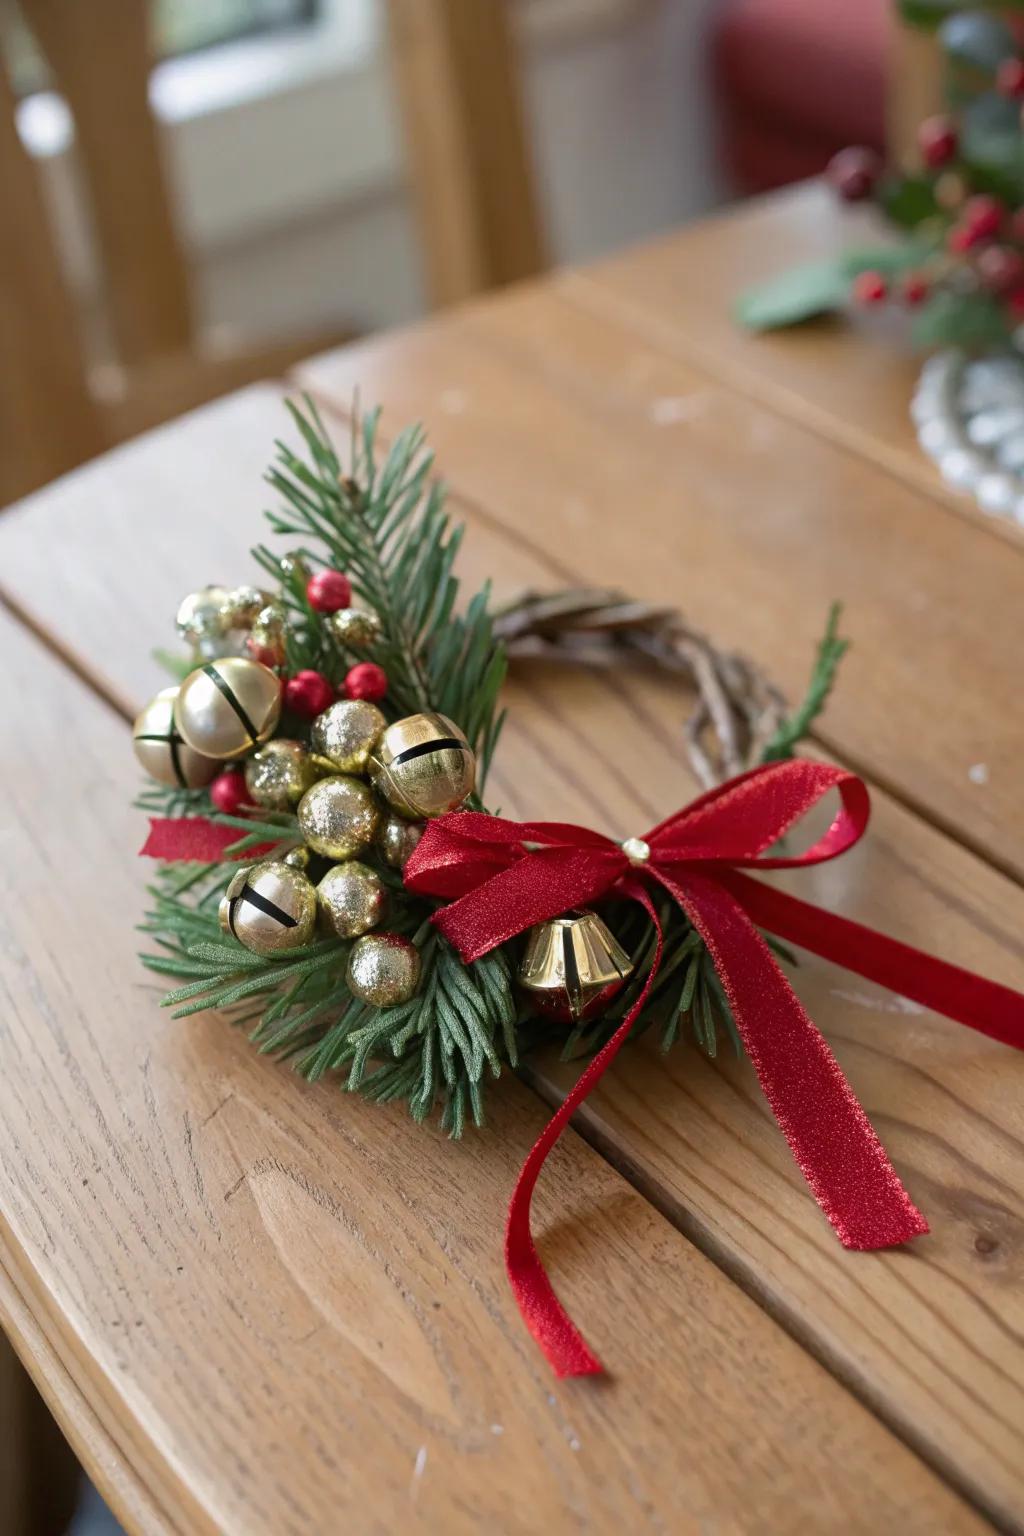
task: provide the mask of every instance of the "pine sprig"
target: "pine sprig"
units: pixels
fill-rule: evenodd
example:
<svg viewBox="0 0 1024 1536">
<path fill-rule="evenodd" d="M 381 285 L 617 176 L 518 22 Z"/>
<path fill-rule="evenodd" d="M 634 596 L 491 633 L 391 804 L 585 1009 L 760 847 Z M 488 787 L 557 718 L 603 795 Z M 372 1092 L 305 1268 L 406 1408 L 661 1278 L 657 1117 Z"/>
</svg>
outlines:
<svg viewBox="0 0 1024 1536">
<path fill-rule="evenodd" d="M 476 750 L 481 787 L 503 723 L 498 704 L 507 669 L 503 635 L 520 647 L 532 634 L 542 647 L 569 648 L 592 662 L 602 642 L 678 669 L 681 658 L 705 657 L 714 665 L 714 688 L 701 699 L 708 719 L 717 724 L 725 698 L 736 716 L 729 730 L 765 762 L 790 756 L 825 704 L 847 642 L 838 636 L 838 606 L 831 611 L 804 702 L 787 716 L 775 690 L 740 658 L 717 654 L 676 615 L 608 594 L 569 593 L 529 598 L 495 616 L 487 586 L 461 608 L 454 570 L 463 530 L 450 522 L 419 427 L 403 432 L 381 458 L 376 411 L 353 427 L 350 464 L 344 469 L 311 400 L 303 409 L 289 406 L 304 448 L 300 455 L 281 442 L 268 479 L 283 505 L 266 515 L 273 532 L 289 541 L 288 560 L 261 544 L 253 555 L 274 582 L 287 615 L 288 670 L 314 667 L 338 684 L 358 655 L 348 654 L 306 598 L 307 570 L 320 565 L 346 571 L 358 601 L 377 614 L 381 630 L 369 653 L 386 670 L 391 718 L 428 708 L 457 720 Z M 163 1000 L 178 1019 L 215 1007 L 246 1028 L 259 1051 L 287 1059 L 309 1081 L 339 1073 L 348 1089 L 378 1102 L 404 1100 L 417 1121 L 439 1109 L 442 1126 L 454 1137 L 483 1120 L 485 1083 L 518 1064 L 522 1052 L 551 1033 L 518 1002 L 514 982 L 519 943 L 513 941 L 467 966 L 428 922 L 436 903 L 412 895 L 373 852 L 366 854 L 389 889 L 388 929 L 410 939 L 421 953 L 422 981 L 414 997 L 394 1008 L 374 1009 L 350 994 L 345 978 L 351 943 L 324 937 L 279 958 L 260 957 L 220 931 L 217 905 L 239 863 L 165 865 L 154 883 L 142 928 L 156 948 L 141 957 L 149 969 L 176 984 Z M 704 1053 L 714 1057 L 723 1031 L 741 1049 L 729 1004 L 705 945 L 675 904 L 666 901 L 660 914 L 665 940 L 662 964 L 635 1032 L 655 1028 L 666 1050 L 689 1028 Z M 136 803 L 153 816 L 202 816 L 238 831 L 230 856 L 270 849 L 279 856 L 301 841 L 295 814 L 283 811 L 233 817 L 211 809 L 208 793 L 148 785 Z M 634 960 L 635 971 L 604 1017 L 569 1031 L 562 1054 L 571 1058 L 600 1048 L 638 998 L 654 961 L 654 933 L 635 904 L 611 902 L 607 918 Z"/>
</svg>

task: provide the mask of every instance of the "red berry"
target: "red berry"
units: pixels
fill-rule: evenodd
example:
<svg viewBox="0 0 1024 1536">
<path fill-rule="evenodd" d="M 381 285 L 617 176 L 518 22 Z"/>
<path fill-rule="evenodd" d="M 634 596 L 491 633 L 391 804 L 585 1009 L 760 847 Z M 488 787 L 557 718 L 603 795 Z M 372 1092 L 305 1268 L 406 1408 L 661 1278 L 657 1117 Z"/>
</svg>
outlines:
<svg viewBox="0 0 1024 1536">
<path fill-rule="evenodd" d="M 353 666 L 346 675 L 343 686 L 343 691 L 347 699 L 377 701 L 387 695 L 388 681 L 385 671 L 377 664 L 370 662 L 362 662 Z"/>
<path fill-rule="evenodd" d="M 1007 305 L 1011 318 L 1015 323 L 1024 320 L 1024 286 L 1009 295 Z"/>
<path fill-rule="evenodd" d="M 877 181 L 881 168 L 880 159 L 872 149 L 856 146 L 851 146 L 839 151 L 830 161 L 826 171 L 826 176 L 830 184 L 843 200 L 852 202 L 865 199 L 870 195 Z"/>
<path fill-rule="evenodd" d="M 307 583 L 306 596 L 310 605 L 315 611 L 326 614 L 330 614 L 350 606 L 352 593 L 350 581 L 343 573 L 329 569 L 315 573 Z"/>
<path fill-rule="evenodd" d="M 918 145 L 926 165 L 931 168 L 938 168 L 948 163 L 956 155 L 958 147 L 958 137 L 955 123 L 948 117 L 940 115 L 928 118 L 921 123 L 918 130 Z"/>
<path fill-rule="evenodd" d="M 929 293 L 929 284 L 924 277 L 916 273 L 909 273 L 903 279 L 900 290 L 900 295 L 904 304 L 910 307 L 916 307 L 925 301 Z"/>
<path fill-rule="evenodd" d="M 1002 202 L 988 194 L 976 194 L 968 199 L 964 205 L 962 215 L 964 224 L 976 242 L 994 237 L 999 231 L 1002 225 L 1005 211 Z"/>
<path fill-rule="evenodd" d="M 1019 288 L 1024 284 L 1024 256 L 1012 247 L 993 245 L 980 252 L 977 262 L 977 269 L 980 281 L 985 288 L 996 293 L 1006 293 Z"/>
<path fill-rule="evenodd" d="M 882 274 L 873 270 L 866 270 L 855 276 L 851 286 L 851 295 L 855 303 L 864 306 L 869 306 L 881 303 L 886 299 L 888 292 L 886 281 Z"/>
<path fill-rule="evenodd" d="M 253 803 L 247 791 L 243 772 L 236 770 L 225 770 L 215 777 L 209 787 L 211 801 L 215 808 L 222 813 L 234 815 Z"/>
<path fill-rule="evenodd" d="M 313 719 L 325 710 L 335 700 L 334 688 L 326 677 L 313 669 L 304 669 L 284 683 L 283 701 L 286 709 L 306 719 Z"/>
<path fill-rule="evenodd" d="M 947 248 L 951 254 L 962 255 L 978 243 L 978 238 L 970 227 L 964 224 L 957 224 L 949 232 L 946 239 Z"/>
<path fill-rule="evenodd" d="M 995 83 L 997 91 L 1006 97 L 1017 98 L 1024 96 L 1024 61 L 1015 57 L 1008 57 L 1001 62 L 997 70 Z"/>
</svg>

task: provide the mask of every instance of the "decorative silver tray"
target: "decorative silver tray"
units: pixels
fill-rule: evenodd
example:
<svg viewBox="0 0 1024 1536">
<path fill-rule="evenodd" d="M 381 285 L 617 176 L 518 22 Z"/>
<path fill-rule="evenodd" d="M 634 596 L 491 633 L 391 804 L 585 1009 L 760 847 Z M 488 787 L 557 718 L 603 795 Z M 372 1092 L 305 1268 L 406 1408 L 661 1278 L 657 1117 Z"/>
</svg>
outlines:
<svg viewBox="0 0 1024 1536">
<path fill-rule="evenodd" d="M 935 462 L 948 485 L 973 496 L 986 512 L 1024 524 L 1024 357 L 1012 352 L 973 359 L 958 351 L 945 351 L 931 356 L 922 368 L 911 407 L 920 445 Z"/>
</svg>

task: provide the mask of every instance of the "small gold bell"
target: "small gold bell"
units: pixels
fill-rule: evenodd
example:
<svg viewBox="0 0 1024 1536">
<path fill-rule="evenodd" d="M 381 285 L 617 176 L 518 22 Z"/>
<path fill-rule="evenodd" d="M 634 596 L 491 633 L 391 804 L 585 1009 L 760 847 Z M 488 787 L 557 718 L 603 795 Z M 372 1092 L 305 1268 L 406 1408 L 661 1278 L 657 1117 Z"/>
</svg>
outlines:
<svg viewBox="0 0 1024 1536">
<path fill-rule="evenodd" d="M 596 912 L 577 909 L 531 928 L 519 970 L 519 980 L 539 1012 L 557 1020 L 574 1023 L 598 1015 L 619 991 L 634 968 L 631 959 Z"/>
<path fill-rule="evenodd" d="M 221 928 L 253 953 L 270 956 L 286 952 L 309 943 L 315 932 L 317 905 L 314 887 L 305 874 L 282 861 L 268 861 L 236 872 L 220 902 L 219 917 Z"/>
<path fill-rule="evenodd" d="M 175 725 L 187 745 L 206 756 L 224 760 L 239 758 L 269 739 L 277 725 L 281 710 L 281 684 L 277 676 L 261 663 L 247 658 L 231 657 L 209 662 L 190 673 L 181 686 L 174 707 Z"/>
<path fill-rule="evenodd" d="M 363 700 L 344 700 L 332 704 L 313 721 L 310 736 L 311 750 L 318 764 L 332 772 L 359 774 L 365 771 L 372 750 L 388 723 L 382 712 L 374 703 Z"/>
<path fill-rule="evenodd" d="M 385 863 L 396 869 L 402 869 L 418 845 L 424 829 L 423 822 L 411 822 L 395 814 L 389 814 L 382 819 L 377 832 L 377 847 Z"/>
<path fill-rule="evenodd" d="M 300 742 L 283 738 L 278 738 L 268 742 L 245 762 L 245 781 L 247 790 L 254 803 L 266 809 L 287 810 L 295 806 L 316 779 L 316 768 L 307 750 Z"/>
<path fill-rule="evenodd" d="M 437 816 L 455 810 L 472 792 L 475 781 L 475 757 L 462 731 L 448 717 L 435 713 L 418 713 L 395 722 L 384 731 L 370 758 L 370 776 L 374 786 L 393 809 L 411 819 Z"/>
<path fill-rule="evenodd" d="M 197 648 L 201 642 L 214 640 L 225 634 L 230 627 L 229 590 L 219 584 L 212 584 L 188 595 L 180 604 L 176 618 L 176 625 L 182 637 Z"/>
<path fill-rule="evenodd" d="M 179 691 L 178 686 L 172 685 L 160 691 L 137 717 L 133 727 L 133 741 L 136 757 L 145 772 L 159 783 L 178 788 L 196 788 L 211 782 L 221 766 L 217 760 L 200 754 L 185 744 L 174 723 L 174 704 Z"/>
</svg>

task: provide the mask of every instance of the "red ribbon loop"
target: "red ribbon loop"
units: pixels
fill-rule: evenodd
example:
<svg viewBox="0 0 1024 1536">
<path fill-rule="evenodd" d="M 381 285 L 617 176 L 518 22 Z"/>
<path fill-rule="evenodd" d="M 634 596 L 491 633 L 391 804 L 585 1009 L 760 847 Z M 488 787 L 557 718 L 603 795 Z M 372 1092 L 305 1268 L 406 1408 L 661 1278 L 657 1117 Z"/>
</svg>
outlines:
<svg viewBox="0 0 1024 1536">
<path fill-rule="evenodd" d="M 506 1231 L 506 1264 L 512 1288 L 528 1326 L 559 1376 L 593 1374 L 602 1368 L 558 1300 L 537 1254 L 530 1231 L 530 1200 L 544 1160 L 570 1118 L 610 1065 L 645 1003 L 661 962 L 661 930 L 644 879 L 668 890 L 705 941 L 769 1104 L 821 1208 L 846 1247 L 869 1249 L 899 1244 L 929 1228 L 904 1188 L 831 1051 L 799 1002 L 759 931 L 762 927 L 970 1027 L 1024 1049 L 1024 996 L 758 882 L 741 871 L 804 867 L 837 857 L 859 841 L 869 820 L 869 792 L 858 776 L 830 765 L 793 760 L 753 769 L 704 795 L 645 835 L 650 859 L 635 869 L 619 844 L 591 830 L 564 823 L 517 823 L 479 813 L 454 813 L 430 822 L 404 873 L 411 891 L 448 899 L 432 920 L 467 963 L 546 919 L 613 893 L 637 900 L 657 929 L 657 950 L 642 993 L 604 1048 L 593 1058 L 530 1152 L 513 1192 Z M 825 835 L 799 856 L 771 855 L 768 851 L 833 788 L 839 792 L 840 808 Z"/>
</svg>

